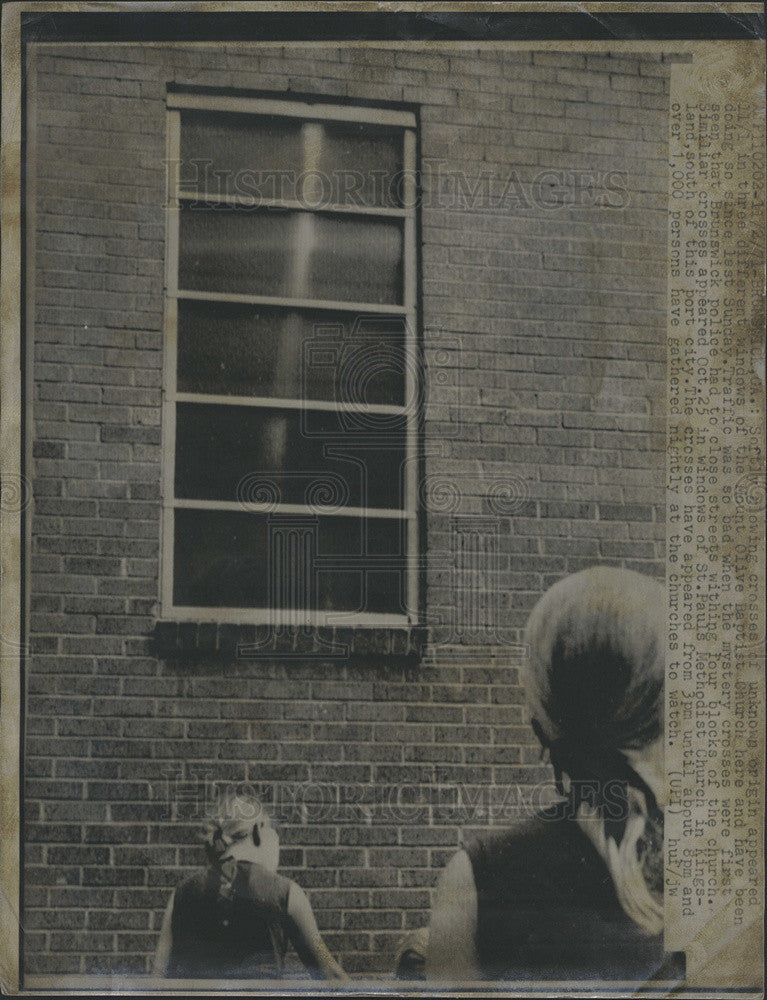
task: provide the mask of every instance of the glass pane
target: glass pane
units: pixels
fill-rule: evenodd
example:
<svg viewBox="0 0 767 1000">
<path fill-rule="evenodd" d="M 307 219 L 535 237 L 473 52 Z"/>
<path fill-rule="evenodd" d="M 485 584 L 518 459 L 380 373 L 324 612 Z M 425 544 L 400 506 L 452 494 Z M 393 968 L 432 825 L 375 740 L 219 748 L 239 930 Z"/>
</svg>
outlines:
<svg viewBox="0 0 767 1000">
<path fill-rule="evenodd" d="M 336 203 L 368 207 L 373 206 L 402 207 L 402 160 L 403 134 L 401 130 L 389 129 L 364 123 L 327 123 L 306 123 L 320 135 L 316 143 L 316 168 L 323 178 L 318 183 L 315 198 L 320 197 Z M 310 199 L 313 194 L 305 189 L 302 196 Z"/>
<path fill-rule="evenodd" d="M 347 506 L 369 506 L 391 509 L 403 509 L 402 470 L 405 452 L 404 417 L 398 416 L 188 403 L 178 403 L 177 408 L 176 459 L 176 497 L 188 499 L 239 501 L 245 505 L 260 502 Z"/>
<path fill-rule="evenodd" d="M 181 112 L 180 175 L 182 190 L 192 190 L 210 195 L 230 194 L 253 195 L 260 191 L 262 197 L 280 197 L 280 186 L 302 169 L 304 142 L 301 120 L 234 113 L 185 110 Z"/>
<path fill-rule="evenodd" d="M 395 519 L 368 519 L 353 517 L 279 515 L 175 509 L 174 602 L 177 606 L 240 607 L 357 611 L 404 614 L 406 522 Z"/>
<path fill-rule="evenodd" d="M 364 123 L 305 121 L 295 118 L 219 112 L 181 111 L 181 189 L 210 195 L 234 195 L 246 198 L 255 206 L 265 199 L 297 200 L 309 206 L 320 207 L 334 204 L 399 207 L 402 199 L 402 130 Z"/>
<path fill-rule="evenodd" d="M 198 203 L 184 203 L 180 213 L 179 288 L 190 290 L 236 293 L 280 297 L 379 303 L 400 303 L 402 298 L 402 262 L 403 234 L 400 220 L 368 219 L 346 216 L 326 216 L 308 212 L 256 211 L 246 209 L 214 208 Z"/>
<path fill-rule="evenodd" d="M 178 358 L 177 383 L 179 391 L 222 395 L 261 396 L 357 403 L 404 405 L 406 367 L 416 370 L 416 358 L 407 352 L 404 320 L 397 317 L 351 316 L 347 313 L 319 312 L 180 299 L 178 306 Z"/>
</svg>

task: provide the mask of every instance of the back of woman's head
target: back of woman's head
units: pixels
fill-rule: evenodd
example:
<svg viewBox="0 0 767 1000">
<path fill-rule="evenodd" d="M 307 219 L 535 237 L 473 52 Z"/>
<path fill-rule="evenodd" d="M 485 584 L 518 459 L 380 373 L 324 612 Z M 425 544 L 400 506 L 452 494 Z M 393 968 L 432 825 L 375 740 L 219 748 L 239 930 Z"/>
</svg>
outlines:
<svg viewBox="0 0 767 1000">
<path fill-rule="evenodd" d="M 569 806 L 576 817 L 596 820 L 586 825 L 590 836 L 604 854 L 622 908 L 644 932 L 657 935 L 662 927 L 662 858 L 663 816 L 651 787 L 637 771 L 643 750 L 657 745 L 663 731 L 665 655 L 665 599 L 662 585 L 633 571 L 596 566 L 563 579 L 546 592 L 531 612 L 527 627 L 528 659 L 525 684 L 533 728 L 543 747 L 548 748 L 560 792 L 565 795 L 564 774 L 569 780 Z"/>
<path fill-rule="evenodd" d="M 663 694 L 665 653 L 664 632 L 665 608 L 663 587 L 654 580 L 632 571 L 596 566 L 563 579 L 548 590 L 534 607 L 527 624 L 528 666 L 525 684 L 531 714 L 548 740 L 564 737 L 617 750 L 641 749 L 660 737 L 663 726 Z"/>
</svg>

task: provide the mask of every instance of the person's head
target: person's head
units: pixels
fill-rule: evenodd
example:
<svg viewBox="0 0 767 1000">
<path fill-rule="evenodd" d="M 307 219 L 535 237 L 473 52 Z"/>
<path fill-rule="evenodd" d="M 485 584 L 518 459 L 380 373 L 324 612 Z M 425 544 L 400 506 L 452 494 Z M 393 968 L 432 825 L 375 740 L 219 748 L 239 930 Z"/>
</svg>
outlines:
<svg viewBox="0 0 767 1000">
<path fill-rule="evenodd" d="M 568 792 L 580 818 L 594 820 L 587 831 L 607 860 L 622 902 L 622 879 L 633 877 L 638 864 L 646 887 L 656 897 L 663 891 L 658 855 L 662 848 L 662 806 L 664 801 L 663 726 L 665 658 L 665 591 L 659 583 L 636 572 L 597 566 L 561 580 L 542 596 L 529 616 L 526 634 L 528 661 L 524 680 L 532 724 L 542 746 L 548 749 L 560 790 Z M 646 930 L 656 930 L 657 921 L 630 914 Z M 621 874 L 621 866 L 632 870 Z"/>
<path fill-rule="evenodd" d="M 206 821 L 204 839 L 209 862 L 219 865 L 229 860 L 254 862 L 271 871 L 276 871 L 279 864 L 279 838 L 263 805 L 256 797 L 245 795 L 236 795 L 221 797 L 213 816 Z"/>
</svg>

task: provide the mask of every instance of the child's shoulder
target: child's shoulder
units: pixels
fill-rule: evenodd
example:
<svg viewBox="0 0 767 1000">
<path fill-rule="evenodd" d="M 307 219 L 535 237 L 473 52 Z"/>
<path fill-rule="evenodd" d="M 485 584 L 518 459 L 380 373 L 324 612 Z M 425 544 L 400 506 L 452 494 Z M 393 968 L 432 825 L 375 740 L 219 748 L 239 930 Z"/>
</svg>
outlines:
<svg viewBox="0 0 767 1000">
<path fill-rule="evenodd" d="M 210 870 L 203 870 L 205 869 L 187 875 L 176 887 L 172 896 L 176 909 L 181 902 L 181 904 L 205 897 L 209 889 L 209 884 Z"/>
<path fill-rule="evenodd" d="M 293 881 L 277 872 L 272 871 L 257 863 L 245 861 L 239 861 L 237 866 L 236 887 L 237 895 L 244 895 L 268 909 L 278 910 L 283 913 L 287 911 L 288 898 Z"/>
</svg>

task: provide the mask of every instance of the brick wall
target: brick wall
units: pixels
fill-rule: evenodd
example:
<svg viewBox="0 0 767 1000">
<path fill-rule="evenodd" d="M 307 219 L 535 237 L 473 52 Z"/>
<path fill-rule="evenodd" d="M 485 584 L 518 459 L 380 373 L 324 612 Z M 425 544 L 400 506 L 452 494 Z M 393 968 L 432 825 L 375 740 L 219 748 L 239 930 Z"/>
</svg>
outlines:
<svg viewBox="0 0 767 1000">
<path fill-rule="evenodd" d="M 386 970 L 402 931 L 425 923 L 435 878 L 465 827 L 495 821 L 476 807 L 545 776 L 523 715 L 514 642 L 536 597 L 561 576 L 594 563 L 621 564 L 652 573 L 662 572 L 667 65 L 659 58 L 458 48 L 236 48 L 38 46 L 29 70 L 35 146 L 34 495 L 26 746 L 25 965 L 28 972 L 145 971 L 170 888 L 202 859 L 195 840 L 194 799 L 217 782 L 250 782 L 281 810 L 284 869 L 306 887 L 328 944 L 350 971 Z M 422 207 L 422 312 L 426 363 L 425 470 L 430 641 L 423 658 L 237 660 L 205 655 L 158 656 L 154 638 L 158 588 L 166 87 L 169 82 L 412 102 L 421 105 Z M 489 548 L 492 570 L 479 578 L 460 541 L 473 533 Z"/>
</svg>

